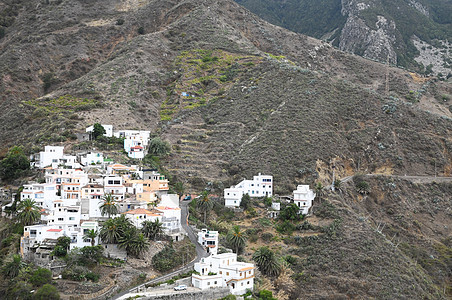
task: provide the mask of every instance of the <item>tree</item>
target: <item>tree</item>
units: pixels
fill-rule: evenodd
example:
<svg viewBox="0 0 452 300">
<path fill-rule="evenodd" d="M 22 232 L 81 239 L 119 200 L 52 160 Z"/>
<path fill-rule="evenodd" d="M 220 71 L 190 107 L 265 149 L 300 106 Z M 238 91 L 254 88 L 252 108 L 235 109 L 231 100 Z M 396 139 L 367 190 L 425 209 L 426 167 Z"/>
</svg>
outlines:
<svg viewBox="0 0 452 300">
<path fill-rule="evenodd" d="M 65 250 L 69 250 L 71 241 L 70 237 L 66 236 L 62 236 L 57 239 L 57 244 L 55 245 L 63 247 Z"/>
<path fill-rule="evenodd" d="M 277 300 L 277 298 L 274 298 L 271 291 L 265 290 L 261 290 L 259 293 L 259 300 Z"/>
<path fill-rule="evenodd" d="M 19 222 L 25 226 L 27 226 L 35 223 L 40 220 L 40 209 L 37 205 L 35 201 L 31 199 L 26 199 L 19 203 L 19 204 L 17 208 L 17 218 Z"/>
<path fill-rule="evenodd" d="M 207 212 L 211 210 L 213 206 L 213 203 L 211 199 L 210 199 L 207 191 L 204 191 L 201 196 L 198 200 L 197 202 L 197 206 L 204 215 L 204 225 L 206 222 L 206 218 Z"/>
<path fill-rule="evenodd" d="M 148 155 L 155 156 L 163 157 L 168 155 L 170 152 L 171 148 L 168 142 L 162 140 L 158 137 L 156 137 L 150 140 L 149 147 Z"/>
<path fill-rule="evenodd" d="M 150 239 L 154 240 L 159 236 L 163 234 L 163 223 L 160 222 L 158 218 L 154 221 L 145 221 L 142 223 L 142 227 L 141 231 L 143 232 L 144 236 Z"/>
<path fill-rule="evenodd" d="M 285 220 L 291 220 L 295 221 L 300 219 L 299 210 L 300 210 L 298 206 L 294 203 L 290 203 L 282 210 L 279 216 L 279 219 L 284 221 Z"/>
<path fill-rule="evenodd" d="M 10 282 L 9 285 L 7 292 L 6 292 L 8 296 L 4 298 L 8 299 L 12 299 L 31 300 L 33 296 L 34 295 L 30 292 L 34 289 L 33 287 L 29 282 L 25 281 L 20 281 L 14 280 L 14 282 Z"/>
<path fill-rule="evenodd" d="M 99 123 L 96 123 L 93 125 L 92 138 L 95 140 L 99 137 L 103 136 L 106 132 L 105 128 Z"/>
<path fill-rule="evenodd" d="M 109 219 L 110 217 L 111 219 L 111 215 L 115 215 L 118 214 L 119 210 L 118 206 L 114 200 L 111 193 L 103 196 L 103 202 L 100 207 L 102 217 L 103 216 L 107 214 Z"/>
<path fill-rule="evenodd" d="M 89 239 L 91 243 L 91 246 L 94 246 L 95 244 L 95 239 L 98 235 L 98 231 L 93 229 L 89 230 L 85 233 L 83 238 L 85 239 Z"/>
<path fill-rule="evenodd" d="M 6 260 L 2 269 L 2 274 L 6 277 L 10 278 L 14 278 L 18 275 L 20 271 L 25 265 L 25 264 L 22 260 L 20 255 L 16 254 L 15 254 L 10 257 L 10 258 Z"/>
<path fill-rule="evenodd" d="M 117 243 L 124 233 L 128 228 L 128 227 L 133 226 L 130 221 L 124 215 L 121 216 L 113 219 L 109 219 L 104 222 L 101 227 L 99 234 L 103 243 L 109 243 L 113 244 Z"/>
<path fill-rule="evenodd" d="M 281 267 L 281 266 L 273 251 L 272 251 L 266 246 L 258 249 L 253 255 L 253 259 L 256 263 L 260 271 L 265 275 L 272 276 L 276 276 L 280 273 Z"/>
<path fill-rule="evenodd" d="M 80 255 L 78 261 L 81 264 L 85 265 L 90 266 L 98 264 L 103 257 L 103 247 L 99 245 L 95 246 L 86 246 L 81 248 L 80 251 Z"/>
<path fill-rule="evenodd" d="M 250 205 L 251 199 L 249 195 L 250 194 L 244 194 L 241 199 L 240 206 L 241 207 L 245 210 L 247 210 Z"/>
<path fill-rule="evenodd" d="M 149 242 L 142 233 L 138 232 L 138 230 L 134 227 L 129 227 L 119 239 L 119 247 L 124 248 L 127 252 L 127 254 L 137 257 L 143 252 L 149 248 Z"/>
<path fill-rule="evenodd" d="M 62 236 L 57 239 L 56 247 L 55 245 L 53 252 L 52 250 L 52 255 L 59 257 L 63 257 L 66 256 L 68 251 L 70 247 L 70 243 L 71 241 L 69 237 L 65 236 Z"/>
<path fill-rule="evenodd" d="M 239 254 L 239 250 L 245 247 L 246 242 L 246 238 L 244 234 L 245 233 L 241 231 L 239 225 L 234 225 L 236 226 L 233 226 L 232 230 L 228 232 L 227 236 L 227 240 L 228 244 L 236 250 L 236 254 Z"/>
<path fill-rule="evenodd" d="M 27 174 L 30 167 L 30 163 L 27 157 L 24 153 L 22 147 L 14 146 L 8 152 L 5 158 L 0 161 L 0 177 L 2 180 L 9 181 L 16 179 Z"/>
<path fill-rule="evenodd" d="M 319 201 L 320 203 L 323 196 L 324 192 L 324 187 L 321 182 L 318 182 L 315 187 L 316 196 Z"/>
<path fill-rule="evenodd" d="M 179 201 L 180 201 L 185 191 L 185 188 L 183 183 L 181 182 L 176 182 L 174 186 L 174 189 L 176 193 L 177 193 L 179 197 Z"/>
<path fill-rule="evenodd" d="M 51 283 L 52 279 L 52 272 L 49 270 L 45 268 L 38 267 L 38 269 L 33 272 L 29 280 L 30 284 L 31 283 L 35 286 L 41 286 L 48 283 Z"/>
<path fill-rule="evenodd" d="M 343 182 L 339 179 L 336 179 L 334 182 L 334 186 L 335 190 L 340 191 L 341 191 L 342 183 Z"/>
<path fill-rule="evenodd" d="M 35 293 L 33 298 L 39 300 L 59 300 L 60 298 L 60 296 L 55 286 L 54 286 L 50 284 L 45 284 L 39 289 Z"/>
</svg>

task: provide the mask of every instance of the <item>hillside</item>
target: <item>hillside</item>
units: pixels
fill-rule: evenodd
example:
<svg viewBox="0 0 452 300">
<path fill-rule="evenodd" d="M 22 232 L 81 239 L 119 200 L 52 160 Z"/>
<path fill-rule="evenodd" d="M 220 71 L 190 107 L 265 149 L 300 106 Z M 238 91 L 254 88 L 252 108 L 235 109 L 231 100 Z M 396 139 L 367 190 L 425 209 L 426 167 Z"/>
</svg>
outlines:
<svg viewBox="0 0 452 300">
<path fill-rule="evenodd" d="M 162 137 L 172 143 L 172 154 L 163 163 L 171 174 L 194 189 L 203 189 L 209 182 L 215 189 L 227 186 L 259 172 L 274 174 L 276 193 L 284 194 L 292 191 L 298 183 L 330 182 L 333 160 L 339 177 L 363 173 L 450 175 L 452 168 L 452 147 L 450 136 L 452 129 L 452 83 L 424 77 L 339 51 L 326 43 L 267 23 L 232 1 L 110 0 L 97 1 L 35 1 L 0 1 L 0 7 L 20 6 L 18 13 L 10 18 L 0 43 L 0 137 L 3 154 L 11 145 L 22 144 L 31 152 L 47 144 L 78 145 L 73 134 L 96 122 L 113 125 L 117 128 L 142 128 Z M 445 280 L 423 270 L 421 276 L 414 276 L 410 267 L 411 257 L 398 251 L 391 259 L 391 265 L 401 265 L 400 291 L 389 289 L 398 270 L 379 280 L 380 287 L 359 289 L 355 297 L 393 298 L 396 294 L 406 299 L 413 295 L 411 286 L 418 286 L 426 297 L 436 298 L 438 288 Z M 368 254 L 372 260 L 377 261 L 389 246 L 367 223 L 361 231 L 344 231 L 335 243 L 352 245 L 351 241 L 371 239 L 370 246 L 381 245 L 380 250 Z M 338 212 L 352 229 L 356 224 L 355 216 L 368 208 L 357 200 L 354 205 Z M 312 281 L 309 289 L 319 297 L 335 296 L 335 290 L 322 290 L 322 281 Z M 330 271 L 326 266 L 337 259 L 333 255 L 324 268 L 309 269 L 318 276 L 325 276 Z M 349 280 L 358 280 L 364 274 L 358 270 L 346 273 Z M 336 198 L 339 207 L 348 205 L 349 197 Z M 406 201 L 410 201 L 413 191 L 406 189 Z M 447 191 L 437 197 L 447 199 Z M 292 298 L 296 298 L 299 291 L 293 291 Z M 408 218 L 401 209 L 400 214 Z"/>
<path fill-rule="evenodd" d="M 345 51 L 383 62 L 389 61 L 390 63 L 427 73 L 433 72 L 444 77 L 451 72 L 451 46 L 450 41 L 452 34 L 452 5 L 450 1 L 440 0 L 424 0 L 420 1 L 406 0 L 389 1 L 381 0 L 351 1 L 330 0 L 316 1 L 302 1 L 246 0 L 237 0 L 237 2 L 271 23 L 281 26 L 296 32 L 323 39 Z"/>
</svg>

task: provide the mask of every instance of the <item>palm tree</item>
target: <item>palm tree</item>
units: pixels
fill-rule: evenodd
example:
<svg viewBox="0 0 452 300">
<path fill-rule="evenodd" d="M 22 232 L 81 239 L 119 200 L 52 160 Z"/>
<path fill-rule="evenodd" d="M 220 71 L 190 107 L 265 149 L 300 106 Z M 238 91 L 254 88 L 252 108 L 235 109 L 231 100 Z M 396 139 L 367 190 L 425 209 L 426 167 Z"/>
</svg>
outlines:
<svg viewBox="0 0 452 300">
<path fill-rule="evenodd" d="M 185 188 L 183 182 L 176 182 L 174 186 L 174 189 L 176 193 L 177 193 L 179 197 L 179 201 L 180 201 L 185 191 Z"/>
<path fill-rule="evenodd" d="M 149 242 L 141 232 L 140 234 L 135 227 L 130 227 L 122 235 L 119 240 L 119 247 L 126 249 L 127 253 L 137 257 L 144 251 L 146 251 L 149 247 Z"/>
<path fill-rule="evenodd" d="M 141 233 L 137 233 L 134 237 L 134 238 L 131 244 L 130 245 L 129 250 L 131 254 L 137 257 L 142 253 L 148 250 L 149 248 L 149 242 L 147 238 Z"/>
<path fill-rule="evenodd" d="M 142 224 L 142 229 L 141 229 L 144 236 L 150 239 L 155 240 L 155 238 L 163 234 L 163 223 L 160 222 L 158 218 L 154 221 L 144 221 Z"/>
<path fill-rule="evenodd" d="M 324 187 L 321 182 L 318 182 L 316 186 L 315 185 L 315 189 L 316 195 L 319 201 L 320 204 L 321 200 L 321 199 L 323 195 L 324 191 Z"/>
<path fill-rule="evenodd" d="M 227 241 L 230 246 L 236 249 L 235 250 L 237 255 L 239 253 L 239 249 L 241 249 L 245 246 L 246 242 L 246 238 L 238 225 L 235 225 L 229 233 L 228 231 L 227 237 Z"/>
<path fill-rule="evenodd" d="M 18 211 L 17 217 L 20 223 L 21 223 L 26 226 L 30 225 L 37 222 L 40 218 L 40 209 L 37 205 L 35 201 L 31 199 L 26 199 L 19 203 L 19 204 L 17 208 L 17 213 Z"/>
<path fill-rule="evenodd" d="M 102 225 L 99 235 L 101 238 L 102 242 L 107 243 L 113 243 L 111 244 L 117 243 L 123 234 L 127 227 L 132 226 L 130 222 L 131 221 L 127 219 L 126 220 L 124 214 L 120 217 L 106 220 Z"/>
<path fill-rule="evenodd" d="M 95 239 L 98 235 L 98 231 L 93 229 L 89 230 L 85 233 L 83 238 L 86 239 L 90 239 L 91 243 L 91 246 L 94 246 L 95 244 Z"/>
<path fill-rule="evenodd" d="M 260 271 L 265 275 L 272 276 L 276 276 L 280 273 L 281 269 L 281 265 L 275 255 L 273 251 L 272 251 L 266 246 L 258 249 L 253 255 L 253 259 L 256 263 Z"/>
<path fill-rule="evenodd" d="M 18 276 L 20 271 L 25 265 L 25 264 L 22 260 L 20 255 L 16 254 L 13 254 L 10 260 L 6 261 L 2 269 L 2 272 L 5 277 L 14 278 Z"/>
<path fill-rule="evenodd" d="M 212 201 L 208 196 L 208 192 L 206 191 L 204 191 L 201 196 L 197 203 L 198 208 L 203 212 L 204 216 L 204 225 L 206 222 L 206 218 L 207 212 L 211 210 L 213 206 L 213 202 Z"/>
<path fill-rule="evenodd" d="M 114 215 L 118 214 L 119 210 L 119 209 L 116 203 L 113 198 L 111 193 L 104 195 L 103 198 L 103 203 L 100 207 L 102 217 L 103 216 L 107 214 L 109 219 L 112 216 L 110 215 Z"/>
</svg>

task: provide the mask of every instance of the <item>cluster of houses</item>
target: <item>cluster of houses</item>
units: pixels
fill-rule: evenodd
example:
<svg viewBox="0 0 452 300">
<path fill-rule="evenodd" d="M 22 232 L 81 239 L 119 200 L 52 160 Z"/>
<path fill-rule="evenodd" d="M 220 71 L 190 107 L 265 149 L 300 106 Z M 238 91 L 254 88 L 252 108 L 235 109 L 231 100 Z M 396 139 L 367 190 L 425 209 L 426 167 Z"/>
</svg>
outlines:
<svg viewBox="0 0 452 300">
<path fill-rule="evenodd" d="M 236 253 L 226 253 L 218 254 L 218 231 L 210 231 L 206 229 L 202 229 L 198 234 L 198 243 L 202 245 L 211 256 L 202 258 L 200 262 L 194 264 L 194 270 L 198 273 L 192 274 L 192 285 L 202 290 L 221 287 L 228 287 L 231 293 L 235 295 L 240 295 L 244 294 L 249 290 L 253 290 L 254 282 L 254 272 L 255 268 L 254 264 L 250 263 L 238 262 Z"/>
<path fill-rule="evenodd" d="M 99 230 L 99 222 L 115 216 L 104 215 L 100 208 L 108 194 L 118 205 L 118 213 L 126 216 L 137 228 L 141 228 L 144 221 L 152 221 L 159 220 L 163 225 L 165 232 L 175 240 L 183 239 L 184 235 L 181 225 L 181 212 L 178 195 L 168 194 L 168 180 L 155 170 L 140 169 L 139 167 L 116 164 L 105 158 L 101 152 L 88 152 L 71 155 L 65 155 L 63 146 L 46 146 L 43 152 L 35 155 L 33 166 L 42 170 L 44 177 L 43 182 L 31 182 L 23 186 L 20 196 L 20 200 L 33 199 L 41 210 L 41 222 L 37 225 L 26 226 L 20 245 L 20 253 L 28 260 L 39 262 L 48 261 L 59 237 L 66 236 L 70 238 L 70 249 L 99 244 L 103 245 L 107 254 L 113 257 L 124 258 L 126 253 L 114 245 L 102 244 L 98 236 L 92 241 L 84 235 L 90 230 Z M 218 232 L 202 229 L 198 234 L 198 243 L 204 247 L 209 256 L 194 265 L 196 273 L 192 275 L 192 286 L 202 289 L 221 287 L 228 287 L 232 294 L 239 295 L 253 289 L 255 268 L 253 264 L 237 261 L 237 254 L 231 253 L 218 254 Z M 245 179 L 238 184 L 224 190 L 225 207 L 240 207 L 242 197 L 246 194 L 253 198 L 273 197 L 273 176 L 259 174 L 251 180 Z M 115 136 L 124 138 L 124 148 L 131 158 L 143 158 L 146 147 L 149 142 L 149 132 L 125 130 L 114 132 L 112 125 L 103 125 L 107 137 Z M 306 185 L 299 185 L 289 200 L 298 206 L 300 214 L 308 214 L 316 194 Z M 273 202 L 268 217 L 276 218 L 280 210 L 280 202 Z M 92 126 L 85 129 L 88 133 L 93 130 Z"/>
<path fill-rule="evenodd" d="M 198 243 L 204 247 L 206 251 L 210 256 L 206 258 L 202 258 L 200 262 L 194 264 L 194 269 L 197 273 L 192 275 L 192 285 L 203 290 L 212 288 L 223 287 L 228 287 L 231 293 L 235 295 L 240 295 L 244 294 L 249 290 L 253 290 L 255 266 L 251 263 L 239 262 L 235 253 L 226 253 L 218 254 L 218 232 L 202 229 L 198 234 Z M 238 184 L 224 190 L 225 207 L 239 207 L 243 196 L 247 194 L 252 198 L 273 197 L 273 177 L 270 175 L 262 175 L 260 173 L 251 180 L 244 179 Z M 309 185 L 298 185 L 289 201 L 295 204 L 299 209 L 299 213 L 304 215 L 308 214 L 315 196 L 314 191 L 309 188 Z M 279 202 L 272 202 L 272 206 L 269 210 L 268 217 L 275 218 L 278 216 L 281 207 Z"/>
<path fill-rule="evenodd" d="M 116 203 L 120 214 L 124 214 L 137 228 L 141 228 L 144 221 L 153 221 L 158 220 L 162 223 L 166 234 L 170 235 L 175 240 L 182 239 L 184 235 L 181 229 L 181 212 L 178 195 L 168 194 L 169 187 L 167 179 L 155 170 L 140 169 L 136 166 L 128 166 L 120 164 L 113 164 L 108 160 L 104 160 L 102 153 L 90 152 L 74 156 L 64 155 L 64 147 L 56 146 L 46 146 L 44 151 L 40 153 L 35 162 L 35 167 L 42 169 L 44 176 L 44 182 L 31 182 L 24 185 L 20 195 L 21 200 L 30 199 L 34 200 L 41 210 L 41 224 L 25 227 L 20 246 L 21 255 L 30 260 L 48 259 L 57 239 L 62 236 L 67 236 L 71 238 L 70 249 L 92 245 L 90 240 L 83 237 L 88 230 L 99 230 L 99 222 L 113 216 L 103 215 L 100 207 L 104 202 L 104 197 L 109 194 Z M 113 245 L 104 245 L 106 252 L 114 257 L 125 256 Z M 98 237 L 93 244 L 99 244 Z"/>
<path fill-rule="evenodd" d="M 143 159 L 146 153 L 146 149 L 149 143 L 150 139 L 150 131 L 130 130 L 123 130 L 113 131 L 113 126 L 101 124 L 105 131 L 104 136 L 109 137 L 124 138 L 124 149 L 127 153 L 130 158 L 139 159 Z M 85 129 L 89 136 L 94 131 L 94 126 L 90 126 Z"/>
<path fill-rule="evenodd" d="M 225 207 L 239 207 L 241 203 L 242 197 L 246 194 L 252 198 L 273 197 L 273 177 L 270 175 L 262 175 L 260 172 L 257 176 L 253 176 L 252 180 L 245 179 L 236 185 L 224 190 Z M 299 208 L 299 214 L 307 215 L 312 206 L 312 202 L 316 196 L 313 190 L 309 189 L 309 185 L 298 185 L 296 190 L 293 191 L 293 196 L 289 198 L 289 202 L 295 203 Z M 280 210 L 280 202 L 273 202 L 272 207 L 269 212 L 269 216 L 275 219 L 278 215 Z"/>
</svg>

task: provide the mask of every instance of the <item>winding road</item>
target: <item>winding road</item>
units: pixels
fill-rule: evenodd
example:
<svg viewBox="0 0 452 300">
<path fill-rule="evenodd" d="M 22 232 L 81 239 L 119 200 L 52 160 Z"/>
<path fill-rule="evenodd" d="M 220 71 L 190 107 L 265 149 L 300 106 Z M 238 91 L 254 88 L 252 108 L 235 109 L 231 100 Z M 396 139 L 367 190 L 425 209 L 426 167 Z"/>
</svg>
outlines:
<svg viewBox="0 0 452 300">
<path fill-rule="evenodd" d="M 143 283 L 127 290 L 113 296 L 111 299 L 124 299 L 128 298 L 127 294 L 133 294 L 139 292 L 145 291 L 147 285 L 165 281 L 172 278 L 174 276 L 183 273 L 185 273 L 193 269 L 194 264 L 199 261 L 203 258 L 209 256 L 204 249 L 197 241 L 197 237 L 190 226 L 188 224 L 189 209 L 188 206 L 191 201 L 180 201 L 181 215 L 181 223 L 183 230 L 187 233 L 188 237 L 192 243 L 196 246 L 196 258 L 181 268 L 170 273 L 153 279 L 145 283 Z"/>
</svg>

